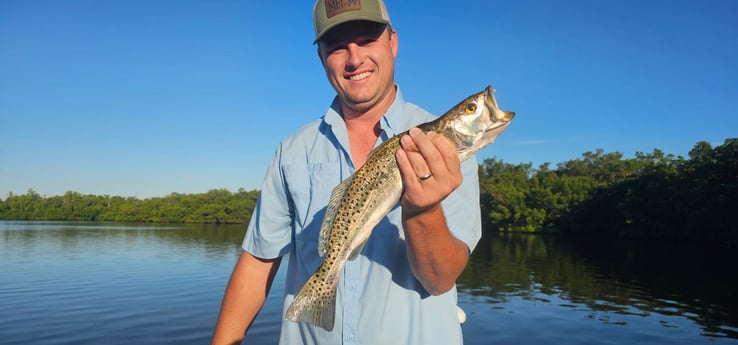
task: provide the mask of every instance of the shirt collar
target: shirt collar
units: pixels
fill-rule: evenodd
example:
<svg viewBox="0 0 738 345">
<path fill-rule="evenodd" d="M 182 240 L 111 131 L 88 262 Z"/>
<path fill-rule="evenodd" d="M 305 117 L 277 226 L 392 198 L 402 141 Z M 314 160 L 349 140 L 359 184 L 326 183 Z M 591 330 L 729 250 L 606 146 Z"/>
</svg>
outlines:
<svg viewBox="0 0 738 345">
<path fill-rule="evenodd" d="M 392 137 L 410 128 L 412 119 L 408 118 L 405 113 L 406 103 L 399 86 L 395 84 L 396 88 L 396 95 L 393 102 L 387 111 L 380 120 L 380 129 L 386 133 L 387 137 Z M 345 125 L 341 116 L 341 107 L 339 98 L 336 96 L 325 116 L 324 121 L 333 128 L 341 128 L 345 133 Z"/>
</svg>

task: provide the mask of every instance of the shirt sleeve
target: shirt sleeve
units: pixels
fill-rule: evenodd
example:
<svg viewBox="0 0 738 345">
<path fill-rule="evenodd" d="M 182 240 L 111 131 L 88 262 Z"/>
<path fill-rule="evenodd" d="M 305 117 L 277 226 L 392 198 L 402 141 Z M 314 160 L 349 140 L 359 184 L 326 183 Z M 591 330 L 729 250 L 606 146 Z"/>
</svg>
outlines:
<svg viewBox="0 0 738 345">
<path fill-rule="evenodd" d="M 281 256 L 292 250 L 292 226 L 293 220 L 292 203 L 289 198 L 282 168 L 282 143 L 277 149 L 268 168 L 257 203 L 251 218 L 242 246 L 244 250 L 257 257 L 264 259 L 273 259 Z"/>
<path fill-rule="evenodd" d="M 474 249 L 481 237 L 482 226 L 481 225 L 481 216 L 479 186 L 478 165 L 475 155 L 461 163 L 463 178 L 462 184 L 442 202 L 444 212 L 449 229 L 454 235 L 468 246 L 470 252 Z"/>
</svg>

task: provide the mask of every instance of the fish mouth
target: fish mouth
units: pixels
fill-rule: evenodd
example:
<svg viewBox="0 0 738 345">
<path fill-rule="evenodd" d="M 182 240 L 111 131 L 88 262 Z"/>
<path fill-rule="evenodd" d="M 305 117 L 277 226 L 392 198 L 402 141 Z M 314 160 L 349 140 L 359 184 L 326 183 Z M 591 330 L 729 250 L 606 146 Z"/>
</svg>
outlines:
<svg viewBox="0 0 738 345">
<path fill-rule="evenodd" d="M 515 112 L 505 111 L 500 109 L 494 95 L 495 89 L 490 85 L 485 90 L 486 92 L 485 103 L 495 121 L 508 122 L 512 120 L 515 116 Z"/>
</svg>

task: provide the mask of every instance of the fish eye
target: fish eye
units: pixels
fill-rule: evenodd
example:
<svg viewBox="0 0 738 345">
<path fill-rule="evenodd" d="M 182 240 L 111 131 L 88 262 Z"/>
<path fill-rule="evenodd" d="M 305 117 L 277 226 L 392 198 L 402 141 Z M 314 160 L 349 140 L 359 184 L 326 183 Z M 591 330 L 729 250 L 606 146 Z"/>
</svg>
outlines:
<svg viewBox="0 0 738 345">
<path fill-rule="evenodd" d="M 476 103 L 475 103 L 472 102 L 467 104 L 466 111 L 467 114 L 472 114 L 475 112 L 476 112 L 477 107 Z"/>
</svg>

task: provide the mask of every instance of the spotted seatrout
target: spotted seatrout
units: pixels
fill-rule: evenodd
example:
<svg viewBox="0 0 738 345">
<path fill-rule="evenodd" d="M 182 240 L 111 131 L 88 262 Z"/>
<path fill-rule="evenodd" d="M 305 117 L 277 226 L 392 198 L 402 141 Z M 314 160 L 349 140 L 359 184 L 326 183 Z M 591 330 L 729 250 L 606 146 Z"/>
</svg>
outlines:
<svg viewBox="0 0 738 345">
<path fill-rule="evenodd" d="M 291 321 L 304 321 L 331 331 L 334 326 L 336 291 L 340 273 L 346 261 L 358 256 L 374 228 L 399 200 L 403 189 L 400 172 L 394 155 L 400 147 L 400 137 L 406 132 L 387 140 L 372 152 L 362 167 L 333 190 L 319 234 L 319 254 L 325 257 L 321 265 L 302 288 L 288 308 L 285 318 Z M 515 113 L 500 110 L 494 97 L 494 89 L 489 85 L 485 90 L 469 97 L 435 120 L 417 126 L 424 132 L 434 131 L 447 137 L 456 147 L 460 160 L 464 160 L 485 146 L 493 142 L 498 135 L 506 129 Z"/>
</svg>

